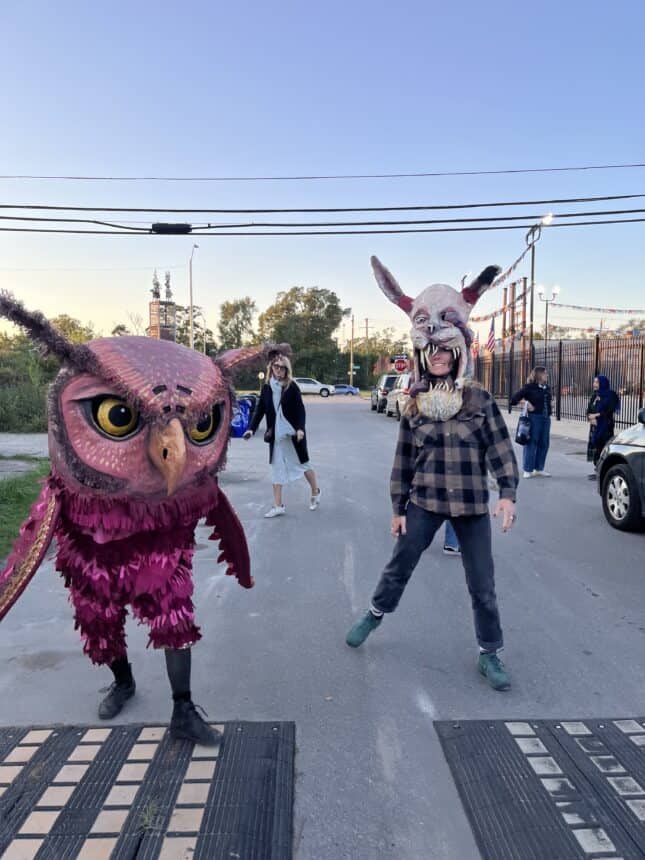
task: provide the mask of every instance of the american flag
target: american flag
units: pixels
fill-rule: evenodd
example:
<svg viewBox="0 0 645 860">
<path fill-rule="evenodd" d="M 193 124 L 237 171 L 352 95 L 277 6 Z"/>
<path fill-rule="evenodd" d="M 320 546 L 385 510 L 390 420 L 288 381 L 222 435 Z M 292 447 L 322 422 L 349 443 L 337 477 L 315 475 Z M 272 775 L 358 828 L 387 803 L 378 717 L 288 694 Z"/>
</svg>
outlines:
<svg viewBox="0 0 645 860">
<path fill-rule="evenodd" d="M 474 339 L 471 345 L 471 351 L 473 358 L 478 357 L 480 349 L 480 345 L 479 334 L 476 330 Z"/>
<path fill-rule="evenodd" d="M 495 351 L 495 321 L 494 316 L 491 320 L 491 324 L 486 345 L 487 350 L 491 353 Z"/>
</svg>

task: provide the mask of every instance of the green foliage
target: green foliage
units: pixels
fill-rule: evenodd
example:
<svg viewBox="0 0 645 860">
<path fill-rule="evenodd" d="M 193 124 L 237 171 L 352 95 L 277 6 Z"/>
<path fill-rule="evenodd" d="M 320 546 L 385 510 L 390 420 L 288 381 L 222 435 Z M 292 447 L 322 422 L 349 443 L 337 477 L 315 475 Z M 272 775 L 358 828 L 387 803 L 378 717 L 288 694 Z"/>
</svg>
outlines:
<svg viewBox="0 0 645 860">
<path fill-rule="evenodd" d="M 218 332 L 221 350 L 241 347 L 254 342 L 255 338 L 253 327 L 253 319 L 256 312 L 256 303 L 247 296 L 241 299 L 223 302 L 220 307 L 220 318 L 218 324 Z"/>
<path fill-rule="evenodd" d="M 332 291 L 315 287 L 310 288 L 294 287 L 288 291 L 279 293 L 275 303 L 266 310 L 259 318 L 261 338 L 281 342 L 285 341 L 290 343 L 295 353 L 302 357 L 309 349 L 315 352 L 320 349 L 327 349 L 333 345 L 332 335 L 349 311 L 342 308 L 338 296 Z"/>
<path fill-rule="evenodd" d="M 37 498 L 41 488 L 41 480 L 49 473 L 49 460 L 41 459 L 36 468 L 23 475 L 8 478 L 0 479 L 0 560 L 7 556 L 18 534 L 20 526 L 26 517 L 30 507 Z"/>
<path fill-rule="evenodd" d="M 46 412 L 46 397 L 48 385 L 57 374 L 59 366 L 58 361 L 53 358 L 44 359 L 36 351 L 32 342 L 22 334 L 12 337 L 4 335 L 0 337 L 0 432 L 43 432 L 47 429 Z"/>
<path fill-rule="evenodd" d="M 216 350 L 216 347 L 212 330 L 206 327 L 202 307 L 193 304 L 193 328 L 194 348 L 198 351 L 205 351 L 207 355 Z M 190 321 L 189 308 L 177 305 L 176 310 L 176 342 L 185 346 L 189 346 L 190 342 Z"/>
</svg>

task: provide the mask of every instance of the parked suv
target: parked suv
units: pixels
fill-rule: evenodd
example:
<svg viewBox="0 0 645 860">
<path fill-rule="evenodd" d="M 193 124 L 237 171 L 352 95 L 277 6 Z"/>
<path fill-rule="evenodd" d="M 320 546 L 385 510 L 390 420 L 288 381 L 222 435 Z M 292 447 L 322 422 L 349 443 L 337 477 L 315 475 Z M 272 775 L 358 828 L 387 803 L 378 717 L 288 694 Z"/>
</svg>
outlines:
<svg viewBox="0 0 645 860">
<path fill-rule="evenodd" d="M 396 373 L 390 374 L 382 374 L 379 378 L 371 393 L 371 410 L 380 413 L 385 410 L 387 393 L 388 394 L 395 384 L 398 377 Z"/>
<path fill-rule="evenodd" d="M 298 386 L 302 394 L 318 394 L 323 397 L 327 397 L 336 393 L 333 385 L 324 384 L 312 378 L 294 378 L 294 381 Z"/>
<path fill-rule="evenodd" d="M 638 423 L 619 432 L 604 448 L 597 465 L 598 490 L 602 499 L 603 511 L 609 524 L 617 529 L 627 531 L 637 530 L 642 527 L 645 514 L 645 407 L 638 412 Z"/>
<path fill-rule="evenodd" d="M 411 373 L 407 372 L 399 375 L 394 386 L 387 396 L 386 403 L 385 412 L 387 416 L 393 415 L 399 420 L 407 397 L 411 378 Z"/>
</svg>

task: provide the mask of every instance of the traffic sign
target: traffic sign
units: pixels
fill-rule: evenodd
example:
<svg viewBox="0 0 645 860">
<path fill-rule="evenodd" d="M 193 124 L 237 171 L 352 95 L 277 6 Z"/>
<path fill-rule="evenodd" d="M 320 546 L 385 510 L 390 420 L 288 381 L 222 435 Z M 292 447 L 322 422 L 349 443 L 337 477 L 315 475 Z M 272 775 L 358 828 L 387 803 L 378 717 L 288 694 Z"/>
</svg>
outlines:
<svg viewBox="0 0 645 860">
<path fill-rule="evenodd" d="M 397 358 L 394 363 L 395 370 L 399 373 L 405 372 L 408 368 L 408 363 L 407 359 Z"/>
</svg>

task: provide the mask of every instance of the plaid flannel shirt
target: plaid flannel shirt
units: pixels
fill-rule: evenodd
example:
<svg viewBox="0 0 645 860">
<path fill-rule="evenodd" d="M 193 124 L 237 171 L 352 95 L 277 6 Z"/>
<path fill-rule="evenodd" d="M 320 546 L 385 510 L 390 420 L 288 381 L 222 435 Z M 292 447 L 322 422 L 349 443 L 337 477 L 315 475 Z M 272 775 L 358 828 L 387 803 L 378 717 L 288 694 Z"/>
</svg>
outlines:
<svg viewBox="0 0 645 860">
<path fill-rule="evenodd" d="M 506 424 L 492 396 L 481 388 L 469 386 L 464 393 L 464 404 L 458 415 L 447 421 L 432 421 L 420 414 L 401 418 L 399 434 L 391 477 L 390 489 L 394 515 L 404 515 L 409 501 L 426 510 L 449 516 L 465 516 L 487 513 L 489 498 L 487 469 L 493 474 L 497 482 L 500 497 L 515 501 L 519 475 L 517 463 Z"/>
</svg>

